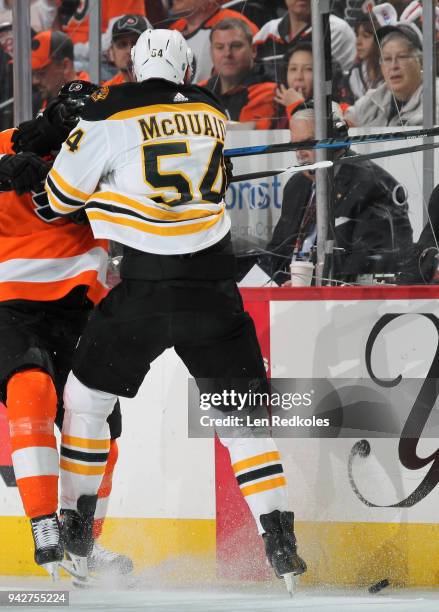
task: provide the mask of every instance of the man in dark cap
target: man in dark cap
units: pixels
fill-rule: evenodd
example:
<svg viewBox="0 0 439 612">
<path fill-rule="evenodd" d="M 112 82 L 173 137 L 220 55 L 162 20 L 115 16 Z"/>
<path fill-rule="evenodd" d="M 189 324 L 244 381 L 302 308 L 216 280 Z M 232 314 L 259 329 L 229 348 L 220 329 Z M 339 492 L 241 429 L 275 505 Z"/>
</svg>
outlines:
<svg viewBox="0 0 439 612">
<path fill-rule="evenodd" d="M 144 16 L 133 14 L 128 14 L 120 17 L 114 24 L 112 30 L 112 41 L 108 52 L 109 58 L 119 70 L 114 77 L 104 83 L 104 85 L 115 85 L 127 82 L 133 82 L 132 74 L 130 70 L 131 50 L 137 41 L 141 33 L 152 26 Z"/>
<path fill-rule="evenodd" d="M 40 103 L 40 108 L 45 108 L 49 102 L 56 98 L 57 94 L 65 83 L 78 79 L 88 81 L 90 76 L 85 72 L 77 73 L 74 66 L 74 58 L 73 45 L 72 41 L 68 35 L 60 31 L 47 30 L 47 31 L 40 32 L 33 37 L 31 45 L 32 79 L 32 84 L 38 91 L 41 98 Z"/>
</svg>

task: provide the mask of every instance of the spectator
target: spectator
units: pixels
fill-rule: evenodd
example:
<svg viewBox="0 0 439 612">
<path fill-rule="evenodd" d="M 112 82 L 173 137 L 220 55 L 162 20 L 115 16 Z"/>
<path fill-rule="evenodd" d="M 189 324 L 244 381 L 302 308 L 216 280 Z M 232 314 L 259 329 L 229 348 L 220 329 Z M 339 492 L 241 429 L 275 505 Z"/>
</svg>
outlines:
<svg viewBox="0 0 439 612">
<path fill-rule="evenodd" d="M 116 85 L 121 83 L 134 81 L 130 68 L 131 62 L 131 48 L 135 45 L 140 34 L 151 26 L 146 18 L 141 15 L 130 15 L 121 16 L 113 25 L 112 32 L 112 40 L 109 52 L 109 58 L 120 71 L 111 79 L 105 82 L 104 85 Z"/>
<path fill-rule="evenodd" d="M 278 105 L 278 123 L 276 127 L 280 129 L 288 129 L 289 121 L 295 108 L 313 98 L 313 55 L 311 42 L 303 41 L 296 44 L 288 50 L 283 60 L 284 72 L 283 78 L 276 92 L 275 100 Z M 345 76 L 337 65 L 333 65 L 333 101 L 345 103 L 350 92 L 346 80 Z"/>
<path fill-rule="evenodd" d="M 403 252 L 412 244 L 412 230 L 408 219 L 405 188 L 397 183 L 393 177 L 371 161 L 357 161 L 353 157 L 351 162 L 341 165 L 334 178 L 335 246 L 344 250 L 344 255 L 334 258 L 334 277 L 347 281 L 354 280 L 358 274 L 377 272 L 396 272 Z M 293 175 L 286 184 L 283 195 L 281 216 L 276 226 L 271 240 L 266 249 L 276 255 L 264 257 L 260 263 L 265 270 L 281 284 L 286 277 L 282 275 L 287 270 L 292 259 L 300 253 L 309 253 L 316 239 L 315 174 L 303 172 Z M 291 119 L 290 127 L 292 141 L 297 142 L 315 139 L 314 109 L 298 109 Z M 298 162 L 303 165 L 315 163 L 315 150 L 297 151 Z M 337 130 L 346 134 L 346 126 L 335 118 Z M 345 150 L 336 155 L 350 157 L 350 152 Z M 382 259 L 380 267 L 374 264 Z"/>
<path fill-rule="evenodd" d="M 380 63 L 380 51 L 375 36 L 375 31 L 380 28 L 376 21 L 372 21 L 369 16 L 364 16 L 364 18 L 356 23 L 355 28 L 356 38 L 357 60 L 351 70 L 349 78 L 349 85 L 355 100 L 365 95 L 369 89 L 375 89 L 382 83 L 383 79 Z"/>
<path fill-rule="evenodd" d="M 75 63 L 78 69 L 87 69 L 89 57 L 89 14 L 90 2 L 81 2 L 78 0 L 61 0 L 59 3 L 58 18 L 63 30 L 69 35 L 74 44 L 74 51 Z M 102 12 L 102 25 L 101 32 L 104 34 L 102 38 L 102 51 L 106 52 L 110 45 L 111 30 L 114 22 L 125 14 L 132 14 L 145 15 L 145 4 L 144 0 L 101 0 Z"/>
<path fill-rule="evenodd" d="M 286 52 L 288 45 L 305 40 L 309 41 L 312 33 L 311 24 L 311 0 L 285 0 L 288 11 L 284 17 L 268 21 L 254 38 L 257 50 L 257 60 L 272 58 L 271 63 L 276 71 L 276 60 Z M 343 20 L 331 14 L 330 21 L 332 48 L 332 60 L 338 63 L 343 71 L 349 71 L 355 59 L 355 34 L 348 24 Z"/>
<path fill-rule="evenodd" d="M 422 80 L 422 39 L 416 28 L 410 24 L 399 24 L 395 26 L 384 26 L 378 30 L 378 37 L 381 42 L 381 64 L 384 81 L 377 89 L 370 90 L 346 111 L 345 118 L 351 126 L 386 126 L 409 125 L 423 125 Z"/>
<path fill-rule="evenodd" d="M 30 24 L 32 29 L 36 32 L 46 30 L 52 27 L 57 13 L 57 0 L 31 0 L 30 7 Z M 12 10 L 13 0 L 3 0 L 0 4 L 0 23 L 12 22 Z"/>
<path fill-rule="evenodd" d="M 57 95 L 62 86 L 67 82 L 78 79 L 85 80 L 89 80 L 89 76 L 86 72 L 76 73 L 73 60 L 74 56 L 72 41 L 67 34 L 60 31 L 47 30 L 36 34 L 32 40 L 31 62 L 32 62 L 32 85 L 37 88 L 41 97 L 41 107 L 45 108 Z"/>
<path fill-rule="evenodd" d="M 12 66 L 10 62 L 10 57 L 4 50 L 0 44 L 0 83 L 3 85 L 0 89 L 0 131 L 7 129 L 12 124 L 13 120 L 12 79 Z"/>
<path fill-rule="evenodd" d="M 209 44 L 210 33 L 213 27 L 221 21 L 225 19 L 237 19 L 241 20 L 247 24 L 252 32 L 252 36 L 259 32 L 257 26 L 244 16 L 237 12 L 232 10 L 218 8 L 218 4 L 217 0 L 174 0 L 173 5 L 173 13 L 185 15 L 171 25 L 171 29 L 176 29 L 181 32 L 186 39 L 194 55 L 194 65 L 193 82 L 198 82 L 210 78 L 213 66 L 212 59 L 207 51 Z"/>
<path fill-rule="evenodd" d="M 211 31 L 211 51 L 215 75 L 200 84 L 212 90 L 220 100 L 231 120 L 244 122 L 253 121 L 257 129 L 270 129 L 275 115 L 274 100 L 276 85 L 268 76 L 264 74 L 262 68 L 254 66 L 254 59 L 255 53 L 252 42 L 252 33 L 249 26 L 242 19 L 229 19 L 218 22 Z"/>
</svg>

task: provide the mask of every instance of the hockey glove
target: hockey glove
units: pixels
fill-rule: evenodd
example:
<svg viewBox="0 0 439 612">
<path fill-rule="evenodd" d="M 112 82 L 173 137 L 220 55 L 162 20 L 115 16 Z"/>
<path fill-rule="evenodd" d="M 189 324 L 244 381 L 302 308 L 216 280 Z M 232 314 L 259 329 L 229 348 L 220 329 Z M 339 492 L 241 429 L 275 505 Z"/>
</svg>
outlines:
<svg viewBox="0 0 439 612">
<path fill-rule="evenodd" d="M 0 159 L 0 184 L 4 187 L 9 187 L 9 189 L 16 191 L 18 195 L 31 191 L 42 192 L 42 185 L 50 169 L 50 165 L 32 153 L 27 152 L 16 155 L 3 155 Z"/>
<path fill-rule="evenodd" d="M 32 152 L 40 156 L 50 155 L 52 151 L 59 151 L 62 144 L 70 132 L 75 126 L 77 122 L 76 118 L 69 118 L 62 102 L 57 99 L 48 105 L 43 114 L 34 119 L 21 123 L 13 135 L 12 140 L 14 149 L 17 153 L 22 151 L 27 152 Z"/>
</svg>

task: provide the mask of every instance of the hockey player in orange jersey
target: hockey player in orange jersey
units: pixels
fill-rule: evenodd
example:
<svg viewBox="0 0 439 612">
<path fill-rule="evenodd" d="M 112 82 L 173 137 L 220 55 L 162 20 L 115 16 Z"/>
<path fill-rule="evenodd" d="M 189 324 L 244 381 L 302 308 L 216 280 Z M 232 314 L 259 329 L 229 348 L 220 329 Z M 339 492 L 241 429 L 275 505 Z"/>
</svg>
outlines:
<svg viewBox="0 0 439 612">
<path fill-rule="evenodd" d="M 9 130 L 0 133 L 0 186 L 7 191 L 0 194 L 0 327 L 2 331 L 0 349 L 0 397 L 7 406 L 14 472 L 26 515 L 30 518 L 35 545 L 35 561 L 54 575 L 64 554 L 57 515 L 59 462 L 54 433 L 54 423 L 61 427 L 63 418 L 62 391 L 70 365 L 70 358 L 91 309 L 107 291 L 104 283 L 107 257 L 107 242 L 94 239 L 88 224 L 77 224 L 66 218 L 60 218 L 51 211 L 42 184 L 51 165 L 40 157 L 59 147 L 77 120 L 68 108 L 68 103 L 57 100 L 43 117 L 20 125 L 18 130 Z M 98 449 L 108 462 L 99 494 L 101 505 L 106 503 L 111 487 L 112 472 L 117 458 L 116 438 L 121 434 L 120 412 L 116 410 L 109 420 L 113 438 L 105 449 Z M 77 82 L 72 85 L 72 95 L 80 96 L 82 88 L 93 91 L 91 84 Z M 132 570 L 131 560 L 119 555 L 126 571 Z M 101 527 L 102 519 L 95 523 L 95 537 Z"/>
</svg>

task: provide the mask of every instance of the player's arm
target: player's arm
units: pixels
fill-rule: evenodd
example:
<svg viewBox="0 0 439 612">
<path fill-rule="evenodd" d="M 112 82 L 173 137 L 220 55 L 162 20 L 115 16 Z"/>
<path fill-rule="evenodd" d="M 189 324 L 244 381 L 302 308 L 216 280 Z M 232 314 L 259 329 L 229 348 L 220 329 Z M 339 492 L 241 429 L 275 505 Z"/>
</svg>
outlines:
<svg viewBox="0 0 439 612">
<path fill-rule="evenodd" d="M 0 132 L 0 191 L 7 191 L 12 190 L 16 191 L 18 195 L 31 191 L 40 191 L 43 183 L 50 168 L 49 164 L 32 153 L 23 153 L 16 155 L 13 148 L 12 140 L 16 130 L 10 129 Z"/>
<path fill-rule="evenodd" d="M 107 163 L 109 146 L 105 123 L 101 121 L 94 122 L 81 120 L 65 141 L 47 177 L 45 186 L 51 208 L 59 215 L 69 215 L 84 207 L 90 197 L 96 190 L 102 176 L 106 174 L 109 169 Z"/>
</svg>

